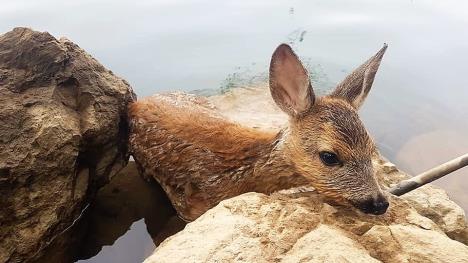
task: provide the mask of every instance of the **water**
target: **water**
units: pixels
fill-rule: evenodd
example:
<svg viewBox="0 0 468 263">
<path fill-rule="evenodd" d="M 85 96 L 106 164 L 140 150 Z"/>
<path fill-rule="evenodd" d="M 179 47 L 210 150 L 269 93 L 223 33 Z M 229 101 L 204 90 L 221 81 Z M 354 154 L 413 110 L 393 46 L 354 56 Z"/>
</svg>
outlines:
<svg viewBox="0 0 468 263">
<path fill-rule="evenodd" d="M 78 232 L 85 232 L 84 236 L 81 241 L 70 250 L 80 263 L 123 262 L 141 262 L 152 253 L 155 247 L 166 238 L 184 227 L 185 223 L 177 217 L 166 196 L 162 189 L 153 181 L 147 182 L 139 176 L 134 162 L 130 162 L 128 166 L 115 176 L 110 183 L 99 190 L 95 201 L 82 221 L 73 231 Z"/>
<path fill-rule="evenodd" d="M 319 85 L 329 86 L 338 82 L 353 68 L 365 60 L 385 43 L 390 44 L 370 95 L 361 111 L 362 118 L 377 142 L 382 153 L 404 170 L 415 174 L 468 151 L 468 79 L 465 74 L 468 70 L 468 2 L 456 1 L 364 1 L 309 0 L 299 1 L 183 1 L 179 0 L 147 1 L 96 1 L 22 0 L 10 1 L 0 0 L 0 32 L 5 32 L 16 26 L 27 26 L 71 39 L 116 73 L 129 81 L 139 96 L 170 90 L 196 90 L 213 89 L 264 78 L 272 51 L 280 42 L 292 42 L 296 50 L 311 67 L 321 72 Z M 141 220 L 149 216 L 142 214 L 143 209 L 121 226 L 109 230 L 109 239 L 94 248 L 88 255 L 98 254 L 87 262 L 128 262 L 128 258 L 119 255 L 123 253 L 138 261 L 152 249 L 152 239 L 146 228 L 156 232 L 163 229 L 170 216 L 170 212 L 157 218 L 163 218 L 157 227 L 147 227 Z M 441 180 L 436 183 L 446 189 L 455 201 L 468 211 L 468 167 Z M 96 223 L 96 233 L 104 229 Z M 115 244 L 99 252 L 100 247 Z M 157 211 L 166 211 L 162 204 Z"/>
</svg>

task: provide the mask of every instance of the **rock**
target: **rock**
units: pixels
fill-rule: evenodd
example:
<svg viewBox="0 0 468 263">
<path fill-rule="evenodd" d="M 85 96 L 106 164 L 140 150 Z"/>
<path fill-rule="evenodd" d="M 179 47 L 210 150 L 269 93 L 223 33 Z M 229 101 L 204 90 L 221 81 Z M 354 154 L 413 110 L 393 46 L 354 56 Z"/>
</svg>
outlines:
<svg viewBox="0 0 468 263">
<path fill-rule="evenodd" d="M 370 256 L 362 245 L 348 237 L 343 232 L 325 225 L 321 225 L 312 231 L 301 237 L 285 255 L 281 261 L 293 263 L 303 261 L 314 262 L 348 262 L 350 258 L 357 262 L 380 262 L 371 256 Z"/>
<path fill-rule="evenodd" d="M 433 185 L 428 184 L 404 195 L 401 197 L 410 203 L 412 206 L 421 215 L 428 218 L 434 222 L 451 238 L 468 245 L 468 225 L 464 211 L 460 206 L 451 200 L 445 191 Z M 398 170 L 395 165 L 387 161 L 383 160 L 383 157 L 379 157 L 374 160 L 374 165 L 379 179 L 384 188 L 387 188 L 410 176 Z"/>
<path fill-rule="evenodd" d="M 274 194 L 270 196 L 257 193 L 249 193 L 224 201 L 187 226 L 184 230 L 164 241 L 144 263 L 163 262 L 468 262 L 468 246 L 451 239 L 431 220 L 418 214 L 416 210 L 405 200 L 400 198 L 391 198 L 392 206 L 384 216 L 367 215 L 348 207 L 335 207 L 323 202 L 318 194 L 311 192 L 294 194 Z"/>
<path fill-rule="evenodd" d="M 248 88 L 239 88 L 233 89 L 226 93 L 221 95 L 216 95 L 208 97 L 208 100 L 212 108 L 216 109 L 216 111 L 232 121 L 241 123 L 246 126 L 265 130 L 278 129 L 284 126 L 288 120 L 288 116 L 276 106 L 269 92 L 268 87 L 252 87 Z"/>
<path fill-rule="evenodd" d="M 81 211 L 92 198 L 98 188 L 108 182 L 110 178 L 128 162 L 127 145 L 126 106 L 136 98 L 129 84 L 106 69 L 88 54 L 70 41 L 65 39 L 56 40 L 51 34 L 38 32 L 25 28 L 17 28 L 0 36 L 0 193 L 0 262 L 22 262 L 40 257 L 43 250 L 47 246 L 79 216 Z"/>
<path fill-rule="evenodd" d="M 404 225 L 392 225 L 390 226 L 375 226 L 363 235 L 362 243 L 369 251 L 372 256 L 386 262 L 468 262 L 468 247 L 456 241 L 450 239 L 442 233 L 436 231 Z"/>
<path fill-rule="evenodd" d="M 330 204 L 314 191 L 306 187 L 279 192 L 269 196 L 257 193 L 248 193 L 222 202 L 188 225 L 180 232 L 164 241 L 144 263 L 163 262 L 468 262 L 468 228 L 463 209 L 449 199 L 444 191 L 432 185 L 427 185 L 401 197 L 390 196 L 391 207 L 384 216 L 375 216 L 364 214 L 351 207 L 340 207 Z M 236 89 L 226 94 L 209 97 L 206 109 L 213 109 L 225 117 L 251 127 L 262 129 L 277 129 L 286 123 L 287 117 L 279 112 L 272 104 L 267 87 L 259 87 L 244 89 Z M 384 189 L 409 177 L 379 155 L 374 157 L 374 164 L 378 179 Z"/>
<path fill-rule="evenodd" d="M 450 200 L 447 194 L 444 190 L 428 185 L 426 185 L 417 191 L 406 194 L 403 198 L 407 200 L 418 212 L 420 214 L 432 220 L 450 237 L 463 243 L 468 245 L 468 229 L 465 215 L 463 209 Z"/>
</svg>

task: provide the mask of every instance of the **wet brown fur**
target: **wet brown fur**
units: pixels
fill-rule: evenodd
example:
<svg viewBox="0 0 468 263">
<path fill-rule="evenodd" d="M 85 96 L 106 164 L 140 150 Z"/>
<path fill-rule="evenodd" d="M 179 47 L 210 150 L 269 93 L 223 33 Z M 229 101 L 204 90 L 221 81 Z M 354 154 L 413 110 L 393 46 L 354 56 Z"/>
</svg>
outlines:
<svg viewBox="0 0 468 263">
<path fill-rule="evenodd" d="M 361 122 L 356 111 L 370 88 L 364 85 L 372 83 L 375 72 L 371 75 L 365 71 L 369 68 L 376 70 L 375 61 L 369 60 L 370 66 L 358 68 L 358 75 L 351 74 L 351 87 L 345 82 L 339 85 L 334 94 L 316 99 L 312 91 L 278 91 L 274 78 L 270 85 L 273 86 L 272 95 L 279 106 L 290 115 L 289 126 L 277 133 L 266 132 L 244 127 L 226 120 L 207 107 L 200 99 L 173 95 L 159 95 L 144 99 L 130 105 L 129 116 L 131 123 L 130 143 L 132 154 L 144 175 L 156 179 L 161 185 L 181 217 L 187 220 L 193 220 L 224 199 L 251 191 L 266 193 L 301 185 L 310 184 L 326 196 L 340 203 L 357 203 L 382 194 L 374 176 L 371 160 L 376 151 L 375 146 Z M 336 152 L 343 164 L 339 166 L 325 166 L 318 156 L 321 151 Z M 289 70 L 307 74 L 293 62 L 285 63 Z M 355 82 L 362 86 L 355 91 L 346 91 L 355 87 Z M 373 75 L 371 80 L 359 80 L 359 76 L 363 77 Z M 307 85 L 307 80 L 303 78 L 296 83 Z M 302 99 L 302 103 L 295 104 L 295 97 Z M 352 94 L 352 99 L 344 97 L 347 93 Z M 285 97 L 288 104 L 280 105 Z M 288 75 L 280 76 L 287 81 Z M 295 106 L 302 111 L 293 111 Z"/>
<path fill-rule="evenodd" d="M 155 178 L 163 187 L 181 217 L 191 221 L 222 200 L 246 192 L 253 191 L 269 193 L 276 190 L 305 184 L 306 182 L 289 169 L 279 172 L 274 170 L 289 166 L 280 160 L 281 156 L 274 154 L 273 150 L 281 134 L 260 131 L 229 122 L 200 106 L 195 104 L 181 107 L 176 99 L 160 95 L 134 102 L 129 109 L 129 115 L 132 122 L 131 146 L 133 155 L 145 175 Z M 293 183 L 289 181 L 296 178 Z"/>
</svg>

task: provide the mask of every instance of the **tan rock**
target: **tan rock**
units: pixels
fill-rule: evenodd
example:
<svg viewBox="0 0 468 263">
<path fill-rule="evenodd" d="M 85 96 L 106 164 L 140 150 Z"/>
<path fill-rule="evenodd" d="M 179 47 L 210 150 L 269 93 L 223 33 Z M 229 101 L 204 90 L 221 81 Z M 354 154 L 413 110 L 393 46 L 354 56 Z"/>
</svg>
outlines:
<svg viewBox="0 0 468 263">
<path fill-rule="evenodd" d="M 450 199 L 445 191 L 436 187 L 429 185 L 427 185 L 413 192 L 406 194 L 403 198 L 407 200 L 418 212 L 420 214 L 432 220 L 450 237 L 463 243 L 468 245 L 468 226 L 465 215 L 464 210 Z"/>
<path fill-rule="evenodd" d="M 106 69 L 88 54 L 73 43 L 65 39 L 58 40 L 49 34 L 34 31 L 24 28 L 17 28 L 0 36 L 0 221 L 0 262 L 22 262 L 26 259 L 34 259 L 41 256 L 42 252 L 58 234 L 69 226 L 100 186 L 104 185 L 108 180 L 128 162 L 128 155 L 126 150 L 127 126 L 125 117 L 127 104 L 136 98 L 129 84 Z"/>
<path fill-rule="evenodd" d="M 468 246 L 450 239 L 442 233 L 407 225 L 391 225 L 389 226 L 375 226 L 363 235 L 362 243 L 370 252 L 372 256 L 387 262 L 446 262 L 457 263 L 468 262 Z"/>
<path fill-rule="evenodd" d="M 370 256 L 368 252 L 359 243 L 348 237 L 341 231 L 326 225 L 321 225 L 299 239 L 290 251 L 288 251 L 281 261 L 286 263 L 307 262 L 349 262 L 351 259 L 356 262 L 380 262 L 380 261 Z"/>
<path fill-rule="evenodd" d="M 468 246 L 451 239 L 431 220 L 422 216 L 405 200 L 397 197 L 391 199 L 392 206 L 384 216 L 375 216 L 364 214 L 350 207 L 334 207 L 323 201 L 320 196 L 313 191 L 293 194 L 274 194 L 270 196 L 256 193 L 248 193 L 222 202 L 195 221 L 187 225 L 185 229 L 162 243 L 144 263 L 161 262 L 380 262 L 443 262 L 448 259 L 457 262 L 468 262 Z"/>
<path fill-rule="evenodd" d="M 221 114 L 226 118 L 250 127 L 269 130 L 274 129 L 278 129 L 282 127 L 286 124 L 288 116 L 276 106 L 269 92 L 269 88 L 266 86 L 261 86 L 257 87 L 236 88 L 222 95 L 211 96 L 207 99 L 213 106 L 217 112 Z"/>
</svg>

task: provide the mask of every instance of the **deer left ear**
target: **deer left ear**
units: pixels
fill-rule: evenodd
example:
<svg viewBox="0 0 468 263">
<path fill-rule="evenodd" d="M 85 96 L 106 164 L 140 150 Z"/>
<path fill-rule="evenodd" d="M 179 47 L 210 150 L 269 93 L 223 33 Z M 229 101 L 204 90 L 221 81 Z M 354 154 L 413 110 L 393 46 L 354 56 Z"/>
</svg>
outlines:
<svg viewBox="0 0 468 263">
<path fill-rule="evenodd" d="M 271 59 L 270 66 L 269 84 L 272 97 L 278 106 L 286 113 L 293 117 L 297 116 L 307 111 L 314 104 L 315 96 L 306 70 L 295 53 L 288 44 L 280 44 L 274 52 Z"/>
<path fill-rule="evenodd" d="M 356 69 L 343 80 L 332 93 L 331 96 L 338 97 L 342 98 L 348 101 L 354 108 L 359 109 L 361 105 L 362 105 L 370 90 L 384 54 L 387 48 L 387 44 L 383 44 L 385 45 L 372 57 L 363 64 Z"/>
</svg>

